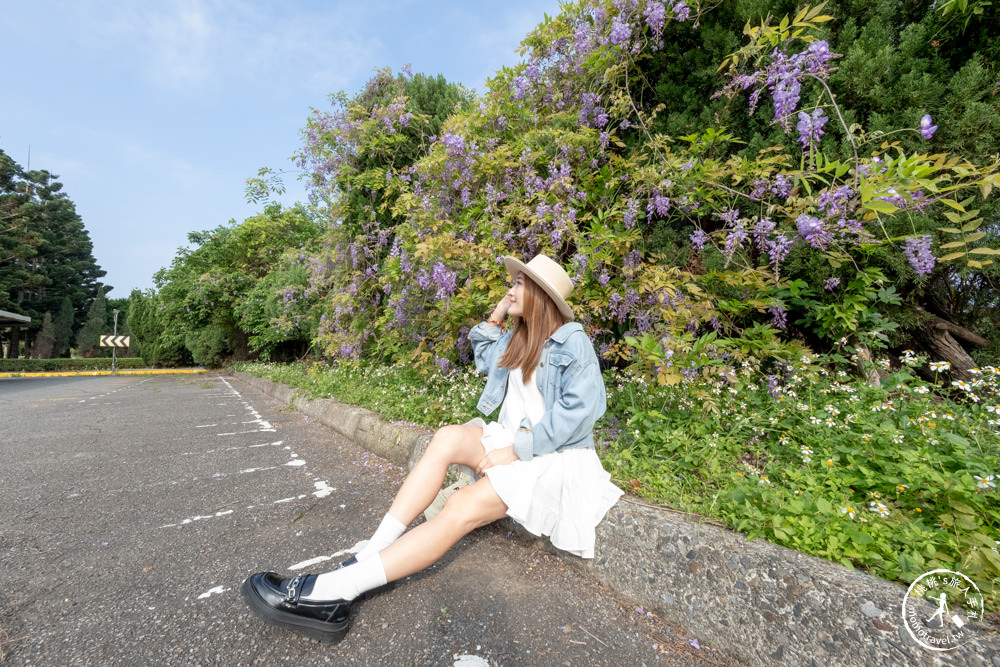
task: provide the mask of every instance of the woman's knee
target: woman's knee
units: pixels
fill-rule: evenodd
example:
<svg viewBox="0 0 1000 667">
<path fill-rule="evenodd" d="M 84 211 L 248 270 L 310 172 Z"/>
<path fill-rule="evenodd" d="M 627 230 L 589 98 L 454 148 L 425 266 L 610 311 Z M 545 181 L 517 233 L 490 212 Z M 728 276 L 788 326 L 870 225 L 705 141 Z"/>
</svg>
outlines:
<svg viewBox="0 0 1000 667">
<path fill-rule="evenodd" d="M 440 514 L 447 519 L 460 524 L 471 530 L 480 525 L 502 518 L 506 513 L 506 507 L 491 486 L 486 487 L 483 479 L 473 484 L 463 487 L 450 496 Z"/>
<path fill-rule="evenodd" d="M 478 453 L 476 449 L 482 449 L 478 431 L 462 425 L 449 425 L 438 429 L 433 436 L 424 455 L 449 463 L 468 463 L 476 459 L 473 463 L 478 463 L 477 452 L 480 460 L 484 453 Z"/>
</svg>

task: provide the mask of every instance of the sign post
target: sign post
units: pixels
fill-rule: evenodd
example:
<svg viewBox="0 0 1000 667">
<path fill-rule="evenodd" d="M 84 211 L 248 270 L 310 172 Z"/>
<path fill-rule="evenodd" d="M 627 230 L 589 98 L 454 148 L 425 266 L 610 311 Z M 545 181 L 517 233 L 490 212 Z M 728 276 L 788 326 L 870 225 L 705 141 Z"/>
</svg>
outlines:
<svg viewBox="0 0 1000 667">
<path fill-rule="evenodd" d="M 112 375 L 115 375 L 116 365 L 116 352 L 118 347 L 125 348 L 129 347 L 130 340 L 130 336 L 117 336 L 117 318 L 120 311 L 116 309 L 113 311 L 115 316 L 114 325 L 114 335 L 102 335 L 100 338 L 100 347 L 113 347 Z"/>
<path fill-rule="evenodd" d="M 114 319 L 114 326 L 113 335 L 117 338 L 117 321 L 119 313 L 119 309 L 113 309 Z M 116 365 L 116 355 L 117 347 L 112 347 L 113 355 L 112 368 L 111 375 L 114 376 L 115 375 Z"/>
</svg>

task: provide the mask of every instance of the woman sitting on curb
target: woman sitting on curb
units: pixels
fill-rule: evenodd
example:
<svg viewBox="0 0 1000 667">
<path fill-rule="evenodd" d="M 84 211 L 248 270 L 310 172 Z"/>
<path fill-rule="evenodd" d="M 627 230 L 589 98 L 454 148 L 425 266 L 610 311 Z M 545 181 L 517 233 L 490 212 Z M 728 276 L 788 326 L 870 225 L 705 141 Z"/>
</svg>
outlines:
<svg viewBox="0 0 1000 667">
<path fill-rule="evenodd" d="M 347 633 L 351 602 L 360 595 L 427 568 L 470 531 L 508 515 L 535 535 L 547 535 L 555 547 L 585 558 L 593 558 L 596 526 L 623 493 L 612 484 L 594 450 L 593 426 L 606 409 L 606 392 L 593 346 L 566 301 L 573 287 L 567 272 L 549 257 L 540 254 L 526 264 L 510 256 L 504 261 L 514 283 L 488 319 L 470 331 L 477 369 L 489 377 L 477 407 L 487 416 L 502 404 L 497 422 L 486 423 L 481 419 L 438 429 L 418 464 L 411 470 L 374 535 L 358 553 L 335 571 L 284 578 L 274 572 L 256 573 L 244 581 L 240 591 L 252 611 L 267 623 L 299 631 L 322 642 L 337 642 Z M 453 494 L 438 515 L 406 532 L 407 526 L 435 500 L 451 463 L 473 469 L 479 479 Z M 508 316 L 514 323 L 508 332 L 500 328 Z"/>
</svg>

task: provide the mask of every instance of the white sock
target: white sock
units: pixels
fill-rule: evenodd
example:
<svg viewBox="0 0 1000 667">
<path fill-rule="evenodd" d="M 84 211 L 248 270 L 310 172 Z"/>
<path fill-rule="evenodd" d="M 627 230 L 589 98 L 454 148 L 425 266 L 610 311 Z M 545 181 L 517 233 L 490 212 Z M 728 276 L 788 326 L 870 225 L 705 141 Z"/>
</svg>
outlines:
<svg viewBox="0 0 1000 667">
<path fill-rule="evenodd" d="M 307 595 L 301 595 L 302 599 L 314 601 L 353 600 L 364 592 L 378 587 L 387 583 L 386 574 L 380 557 L 370 557 L 349 566 L 318 575 L 312 591 Z"/>
<path fill-rule="evenodd" d="M 355 556 L 359 562 L 377 554 L 397 540 L 406 531 L 406 526 L 387 513 L 368 542 Z"/>
</svg>

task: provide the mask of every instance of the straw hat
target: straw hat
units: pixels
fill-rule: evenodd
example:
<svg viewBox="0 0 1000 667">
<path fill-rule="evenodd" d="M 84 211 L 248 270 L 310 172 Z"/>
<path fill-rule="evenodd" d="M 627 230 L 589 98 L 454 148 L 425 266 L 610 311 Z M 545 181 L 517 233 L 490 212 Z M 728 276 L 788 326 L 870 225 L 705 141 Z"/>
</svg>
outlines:
<svg viewBox="0 0 1000 667">
<path fill-rule="evenodd" d="M 560 265 L 550 258 L 544 255 L 538 255 L 526 264 L 511 256 L 504 256 L 504 262 L 506 267 L 513 279 L 520 273 L 525 274 L 548 294 L 556 304 L 561 314 L 569 321 L 575 320 L 573 312 L 566 300 L 572 291 L 573 284 L 568 274 Z"/>
</svg>

